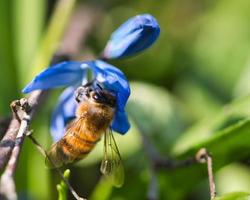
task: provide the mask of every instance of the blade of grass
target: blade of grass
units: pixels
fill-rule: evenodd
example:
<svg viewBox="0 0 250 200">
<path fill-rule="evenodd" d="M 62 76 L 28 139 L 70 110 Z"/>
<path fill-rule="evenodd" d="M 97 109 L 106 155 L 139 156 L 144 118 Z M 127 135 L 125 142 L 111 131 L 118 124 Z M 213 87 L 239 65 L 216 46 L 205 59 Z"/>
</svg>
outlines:
<svg viewBox="0 0 250 200">
<path fill-rule="evenodd" d="M 10 113 L 9 104 L 13 99 L 17 97 L 18 94 L 17 89 L 17 77 L 15 65 L 13 58 L 13 47 L 12 49 L 13 44 L 12 37 L 11 14 L 11 1 L 6 0 L 2 0 L 1 2 L 0 0 L 0 66 L 1 70 L 0 77 L 1 82 L 0 87 L 0 92 L 1 96 L 0 103 L 0 114 L 2 117 L 5 116 Z"/>
<path fill-rule="evenodd" d="M 13 13 L 13 28 L 14 50 L 14 54 L 18 69 L 18 74 L 20 82 L 20 87 L 26 83 L 27 73 L 29 70 L 34 54 L 37 50 L 42 31 L 44 23 L 46 11 L 46 1 L 42 0 L 35 0 L 37 1 L 29 0 L 15 0 L 12 7 Z"/>
<path fill-rule="evenodd" d="M 38 51 L 29 73 L 28 72 L 29 78 L 29 79 L 33 78 L 35 75 L 48 66 L 51 59 L 53 55 L 58 48 L 60 44 L 60 42 L 68 21 L 72 12 L 76 0 L 61 0 L 57 2 L 56 8 L 54 12 L 50 22 L 47 30 L 44 36 L 39 50 Z"/>
</svg>

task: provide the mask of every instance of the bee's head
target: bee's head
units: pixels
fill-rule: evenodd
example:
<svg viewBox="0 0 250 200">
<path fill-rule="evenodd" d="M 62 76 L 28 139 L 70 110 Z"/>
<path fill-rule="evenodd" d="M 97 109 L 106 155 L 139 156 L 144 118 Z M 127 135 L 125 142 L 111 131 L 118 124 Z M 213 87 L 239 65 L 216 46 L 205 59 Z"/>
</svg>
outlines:
<svg viewBox="0 0 250 200">
<path fill-rule="evenodd" d="M 105 90 L 98 84 L 94 86 L 93 83 L 88 83 L 88 84 L 78 87 L 75 93 L 75 98 L 78 103 L 85 101 L 87 101 L 94 102 L 94 103 L 107 105 L 113 108 L 116 104 L 116 97 L 110 92 L 106 90 Z"/>
</svg>

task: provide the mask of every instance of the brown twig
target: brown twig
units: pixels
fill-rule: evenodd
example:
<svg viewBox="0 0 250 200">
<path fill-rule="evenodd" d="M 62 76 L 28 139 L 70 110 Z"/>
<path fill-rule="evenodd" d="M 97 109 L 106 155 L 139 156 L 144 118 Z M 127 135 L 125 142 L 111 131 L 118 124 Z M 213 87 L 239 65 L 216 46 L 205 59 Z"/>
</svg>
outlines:
<svg viewBox="0 0 250 200">
<path fill-rule="evenodd" d="M 11 105 L 13 111 L 13 115 L 15 119 L 19 122 L 20 126 L 17 132 L 17 135 L 15 139 L 15 143 L 12 152 L 11 150 L 11 155 L 6 167 L 1 177 L 0 182 L 0 194 L 8 199 L 17 199 L 17 196 L 15 191 L 14 176 L 20 153 L 23 142 L 25 135 L 28 130 L 30 121 L 32 119 L 35 108 L 38 104 L 39 100 L 41 99 L 42 93 L 41 91 L 34 91 L 36 92 L 32 92 L 28 99 L 23 98 L 19 100 L 13 101 Z"/>
<path fill-rule="evenodd" d="M 18 132 L 20 128 L 22 115 L 24 114 L 23 110 L 21 109 L 23 101 L 27 101 L 28 106 L 29 104 L 29 109 L 31 120 L 36 112 L 38 107 L 44 100 L 48 93 L 47 91 L 37 91 L 32 93 L 28 96 L 26 100 L 22 99 L 13 101 L 10 106 L 13 114 L 12 118 L 9 124 L 9 126 L 5 134 L 0 143 L 0 169 L 3 169 L 9 160 L 12 153 L 13 148 L 15 147 L 17 138 Z"/>
<path fill-rule="evenodd" d="M 200 149 L 196 155 L 196 160 L 201 163 L 207 163 L 208 176 L 209 180 L 210 196 L 211 199 L 215 198 L 216 196 L 215 181 L 214 180 L 212 164 L 212 158 L 211 156 L 205 148 L 201 148 L 203 149 Z"/>
<path fill-rule="evenodd" d="M 12 118 L 13 117 L 9 116 L 7 117 L 0 117 L 0 136 L 2 139 L 2 133 L 5 133 L 7 131 Z"/>
<path fill-rule="evenodd" d="M 0 144 L 0 169 L 4 167 L 10 156 L 13 148 L 17 145 L 16 139 L 22 123 L 22 118 L 25 116 L 18 116 L 20 115 L 24 115 L 24 109 L 28 109 L 22 106 L 28 106 L 25 104 L 29 104 L 29 111 L 32 110 L 34 111 L 30 114 L 31 119 L 32 117 L 36 107 L 41 100 L 44 95 L 45 94 L 39 91 L 33 93 L 29 96 L 27 100 L 25 99 L 18 100 L 11 103 L 11 108 L 13 112 L 13 118 L 11 121 L 8 129 Z"/>
<path fill-rule="evenodd" d="M 6 133 L 2 139 L 0 143 L 0 169 L 3 169 L 9 159 L 12 150 L 15 144 L 15 139 L 17 135 L 20 126 L 20 122 L 14 117 L 13 117 L 9 125 L 9 127 L 6 132 Z"/>
</svg>

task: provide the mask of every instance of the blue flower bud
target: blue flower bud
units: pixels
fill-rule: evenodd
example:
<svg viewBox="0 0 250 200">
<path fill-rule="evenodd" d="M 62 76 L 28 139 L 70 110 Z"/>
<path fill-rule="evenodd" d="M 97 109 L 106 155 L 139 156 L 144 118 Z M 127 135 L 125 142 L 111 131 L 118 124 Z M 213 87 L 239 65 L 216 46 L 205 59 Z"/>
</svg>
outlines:
<svg viewBox="0 0 250 200">
<path fill-rule="evenodd" d="M 138 53 L 148 48 L 155 42 L 158 37 L 160 32 L 160 28 L 155 18 L 147 13 L 142 15 L 138 15 L 131 18 L 123 24 L 113 33 L 104 50 L 103 57 L 105 59 L 113 59 L 125 57 L 133 55 Z"/>
</svg>

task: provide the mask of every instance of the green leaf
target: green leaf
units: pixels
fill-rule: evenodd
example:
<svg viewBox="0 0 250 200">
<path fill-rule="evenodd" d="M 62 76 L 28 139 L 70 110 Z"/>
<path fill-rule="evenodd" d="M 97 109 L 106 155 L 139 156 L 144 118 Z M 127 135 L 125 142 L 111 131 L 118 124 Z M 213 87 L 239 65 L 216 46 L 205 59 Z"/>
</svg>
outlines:
<svg viewBox="0 0 250 200">
<path fill-rule="evenodd" d="M 214 136 L 216 134 L 215 132 L 227 127 L 239 121 L 248 117 L 250 117 L 250 95 L 247 96 L 239 99 L 238 99 L 227 105 L 216 114 L 212 117 L 207 118 L 202 120 L 191 127 L 183 134 L 179 137 L 177 142 L 174 145 L 172 150 L 172 154 L 174 155 L 178 155 L 182 154 L 186 151 L 193 146 L 203 142 Z"/>
<path fill-rule="evenodd" d="M 226 194 L 220 197 L 217 197 L 212 200 L 248 200 L 250 199 L 250 195 L 249 193 L 241 192 L 234 192 L 232 193 Z"/>
<path fill-rule="evenodd" d="M 157 147 L 161 150 L 167 152 L 171 145 L 177 138 L 183 129 L 183 122 L 179 114 L 180 112 L 174 98 L 163 88 L 149 84 L 137 82 L 131 83 L 131 88 L 132 94 L 129 100 L 127 108 L 128 113 L 131 118 L 135 123 L 135 124 L 142 133 L 148 135 L 153 141 L 157 143 Z"/>
<path fill-rule="evenodd" d="M 231 162 L 239 160 L 245 158 L 250 155 L 250 151 L 249 147 L 250 139 L 249 135 L 250 133 L 250 120 L 243 120 L 239 122 L 230 126 L 222 131 L 216 132 L 209 138 L 202 142 L 198 143 L 192 147 L 191 147 L 185 152 L 184 152 L 179 156 L 184 157 L 195 155 L 195 154 L 200 148 L 204 147 L 208 149 L 208 151 L 212 153 L 214 163 L 215 167 L 222 166 Z"/>
</svg>

